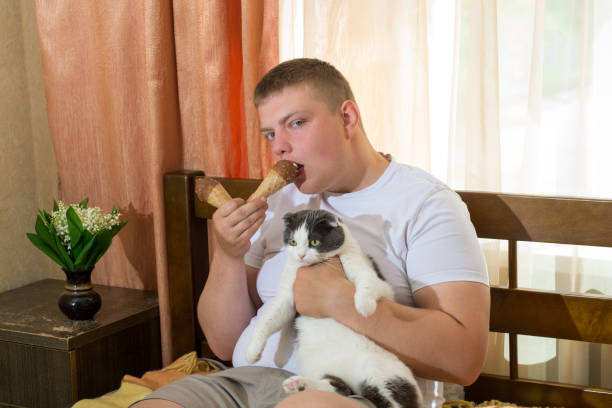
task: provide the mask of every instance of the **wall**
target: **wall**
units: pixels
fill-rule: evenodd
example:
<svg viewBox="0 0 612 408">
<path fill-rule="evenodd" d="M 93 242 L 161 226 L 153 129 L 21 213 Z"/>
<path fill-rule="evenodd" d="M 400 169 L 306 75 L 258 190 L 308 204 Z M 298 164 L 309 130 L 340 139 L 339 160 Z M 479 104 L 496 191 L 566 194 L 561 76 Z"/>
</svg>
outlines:
<svg viewBox="0 0 612 408">
<path fill-rule="evenodd" d="M 27 240 L 25 233 L 34 231 L 35 215 L 40 208 L 51 211 L 53 199 L 57 194 L 57 172 L 54 152 L 50 137 L 46 111 L 44 83 L 40 48 L 36 23 L 34 0 L 0 0 L 0 232 L 0 293 L 46 277 L 63 278 L 62 270 Z"/>
</svg>

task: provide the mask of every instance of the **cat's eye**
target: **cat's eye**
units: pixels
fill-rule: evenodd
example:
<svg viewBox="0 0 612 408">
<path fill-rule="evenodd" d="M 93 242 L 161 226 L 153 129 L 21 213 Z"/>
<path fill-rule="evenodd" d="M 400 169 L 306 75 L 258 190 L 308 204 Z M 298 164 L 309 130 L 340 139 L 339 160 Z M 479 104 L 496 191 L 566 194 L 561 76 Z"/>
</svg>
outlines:
<svg viewBox="0 0 612 408">
<path fill-rule="evenodd" d="M 290 241 L 289 239 L 289 244 L 292 246 L 296 246 L 297 244 L 297 242 L 295 240 L 291 239 Z"/>
<path fill-rule="evenodd" d="M 312 240 L 310 243 L 312 247 L 316 247 L 320 245 L 320 241 L 318 240 Z"/>
</svg>

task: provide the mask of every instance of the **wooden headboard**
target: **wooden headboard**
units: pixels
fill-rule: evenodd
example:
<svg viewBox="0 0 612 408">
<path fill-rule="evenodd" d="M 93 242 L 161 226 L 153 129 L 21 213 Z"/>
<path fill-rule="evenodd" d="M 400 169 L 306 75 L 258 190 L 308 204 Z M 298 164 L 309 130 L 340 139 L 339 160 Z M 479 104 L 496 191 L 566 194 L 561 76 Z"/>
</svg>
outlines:
<svg viewBox="0 0 612 408">
<path fill-rule="evenodd" d="M 466 388 L 466 399 L 473 401 L 496 399 L 523 405 L 578 407 L 612 407 L 612 390 L 523 379 L 518 376 L 517 334 L 608 344 L 612 344 L 612 298 L 560 293 L 517 288 L 517 241 L 527 241 L 612 247 L 612 201 L 587 199 L 517 195 L 482 192 L 458 191 L 466 204 L 479 237 L 504 240 L 508 241 L 509 288 L 492 287 L 490 331 L 509 333 L 509 376 L 482 374 L 474 384 Z M 166 174 L 164 180 L 166 229 L 173 353 L 174 358 L 193 350 L 205 356 L 210 354 L 195 315 L 197 301 L 208 274 L 208 240 L 206 222 L 212 215 L 214 208 L 198 200 L 194 192 L 195 179 L 205 174 L 194 171 L 181 171 Z M 218 178 L 233 197 L 248 197 L 259 184 L 259 180 Z M 607 272 L 612 280 L 612 270 Z"/>
</svg>

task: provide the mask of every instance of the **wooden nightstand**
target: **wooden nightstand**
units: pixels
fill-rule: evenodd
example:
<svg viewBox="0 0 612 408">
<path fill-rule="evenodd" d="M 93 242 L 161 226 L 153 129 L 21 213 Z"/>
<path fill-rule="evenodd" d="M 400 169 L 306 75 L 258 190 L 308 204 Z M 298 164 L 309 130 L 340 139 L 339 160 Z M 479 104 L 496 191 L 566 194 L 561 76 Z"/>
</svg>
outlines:
<svg viewBox="0 0 612 408">
<path fill-rule="evenodd" d="M 63 290 L 64 281 L 48 279 L 0 294 L 0 406 L 19 407 L 67 407 L 79 399 L 96 397 L 117 388 L 124 373 L 140 377 L 145 371 L 161 368 L 161 356 L 158 302 L 154 292 L 94 285 L 102 300 L 102 307 L 91 321 L 70 321 L 58 308 L 57 301 Z"/>
</svg>

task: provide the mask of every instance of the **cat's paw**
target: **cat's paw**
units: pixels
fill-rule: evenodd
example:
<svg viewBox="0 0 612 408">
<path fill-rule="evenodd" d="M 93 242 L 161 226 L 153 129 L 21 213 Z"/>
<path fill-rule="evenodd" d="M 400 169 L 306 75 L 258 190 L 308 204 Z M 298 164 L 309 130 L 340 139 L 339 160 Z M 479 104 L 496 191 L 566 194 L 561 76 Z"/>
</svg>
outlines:
<svg viewBox="0 0 612 408">
<path fill-rule="evenodd" d="M 381 298 L 386 298 L 390 300 L 394 300 L 394 292 L 392 287 L 387 282 L 383 281 L 379 281 L 374 285 L 373 286 L 373 291 L 377 300 Z"/>
<path fill-rule="evenodd" d="M 358 289 L 355 294 L 354 300 L 356 309 L 360 314 L 366 317 L 372 315 L 376 309 L 377 305 L 377 299 L 370 291 Z"/>
<path fill-rule="evenodd" d="M 253 341 L 251 341 L 248 346 L 246 352 L 246 359 L 249 364 L 253 364 L 260 360 L 261 356 L 264 346 L 261 342 Z"/>
<path fill-rule="evenodd" d="M 285 392 L 289 394 L 292 394 L 309 389 L 311 381 L 307 378 L 302 376 L 293 376 L 283 381 L 282 385 Z"/>
</svg>

